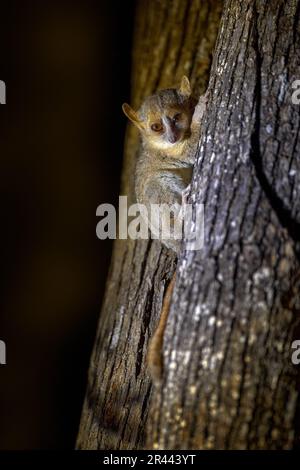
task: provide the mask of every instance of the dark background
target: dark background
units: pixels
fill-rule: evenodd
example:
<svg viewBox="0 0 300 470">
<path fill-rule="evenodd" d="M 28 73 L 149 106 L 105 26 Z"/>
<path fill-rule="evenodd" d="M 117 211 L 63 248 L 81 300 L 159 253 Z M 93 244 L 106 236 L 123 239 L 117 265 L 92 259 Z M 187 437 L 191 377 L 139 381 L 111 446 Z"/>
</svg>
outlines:
<svg viewBox="0 0 300 470">
<path fill-rule="evenodd" d="M 97 220 L 95 213 L 98 205 L 105 202 L 117 204 L 124 134 L 126 121 L 121 112 L 121 103 L 129 98 L 130 56 L 133 28 L 134 2 L 84 1 L 1 1 L 0 24 L 0 79 L 7 83 L 7 104 L 0 107 L 1 274 L 0 291 L 0 339 L 6 342 L 8 364 L 0 367 L 0 449 L 74 448 L 86 382 L 88 364 L 105 285 L 111 251 L 111 242 L 97 240 L 95 232 Z"/>
</svg>

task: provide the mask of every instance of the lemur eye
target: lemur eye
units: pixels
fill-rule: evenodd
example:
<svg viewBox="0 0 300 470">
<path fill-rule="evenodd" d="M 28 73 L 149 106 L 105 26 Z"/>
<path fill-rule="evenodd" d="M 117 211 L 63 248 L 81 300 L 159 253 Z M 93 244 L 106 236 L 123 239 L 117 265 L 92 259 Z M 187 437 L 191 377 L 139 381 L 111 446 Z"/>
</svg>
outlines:
<svg viewBox="0 0 300 470">
<path fill-rule="evenodd" d="M 182 115 L 181 113 L 178 113 L 174 115 L 173 120 L 176 122 L 180 120 Z"/>
<path fill-rule="evenodd" d="M 158 123 L 155 123 L 151 125 L 151 129 L 155 132 L 159 132 L 162 131 L 163 127 L 161 123 L 157 122 Z"/>
</svg>

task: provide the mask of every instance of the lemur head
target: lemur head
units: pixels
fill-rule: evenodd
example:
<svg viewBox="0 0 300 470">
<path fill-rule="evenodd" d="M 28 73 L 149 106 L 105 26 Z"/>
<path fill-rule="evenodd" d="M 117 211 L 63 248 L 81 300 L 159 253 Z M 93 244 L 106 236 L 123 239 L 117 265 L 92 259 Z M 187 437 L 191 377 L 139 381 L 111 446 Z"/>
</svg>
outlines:
<svg viewBox="0 0 300 470">
<path fill-rule="evenodd" d="M 188 78 L 184 76 L 178 89 L 164 89 L 145 99 L 140 109 L 136 112 L 126 103 L 123 104 L 122 109 L 126 116 L 137 126 L 141 133 L 144 141 L 151 146 L 160 149 L 170 149 L 182 142 L 190 136 L 190 127 L 196 101 L 191 94 L 191 87 Z"/>
</svg>

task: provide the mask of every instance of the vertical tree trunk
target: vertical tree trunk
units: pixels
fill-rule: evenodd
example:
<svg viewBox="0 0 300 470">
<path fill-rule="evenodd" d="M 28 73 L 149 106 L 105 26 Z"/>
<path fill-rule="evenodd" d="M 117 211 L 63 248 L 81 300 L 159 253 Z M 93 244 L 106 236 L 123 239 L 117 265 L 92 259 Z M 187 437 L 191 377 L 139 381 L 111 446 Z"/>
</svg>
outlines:
<svg viewBox="0 0 300 470">
<path fill-rule="evenodd" d="M 88 387 L 78 440 L 78 448 L 138 448 L 144 446 L 146 429 L 148 448 L 193 449 L 226 448 L 291 448 L 294 438 L 298 372 L 291 362 L 291 342 L 299 322 L 300 303 L 299 292 L 300 181 L 299 107 L 291 102 L 292 84 L 299 70 L 299 22 L 300 0 L 226 0 L 211 73 L 209 102 L 202 130 L 192 184 L 191 202 L 205 204 L 205 244 L 201 251 L 182 251 L 177 268 L 177 279 L 164 344 L 164 381 L 153 394 L 145 366 L 147 344 L 160 310 L 165 282 L 169 279 L 174 268 L 174 259 L 158 242 L 116 242 L 106 294 L 91 362 Z M 141 2 L 137 15 L 139 25 L 136 32 L 133 77 L 134 105 L 158 87 L 168 86 L 185 71 L 202 92 L 209 65 L 209 59 L 218 22 L 220 2 Z M 135 132 L 130 129 L 126 144 L 123 186 L 128 194 L 132 194 L 131 176 L 138 147 Z"/>
<path fill-rule="evenodd" d="M 175 269 L 174 256 L 157 241 L 117 240 L 115 244 L 105 296 L 90 366 L 87 390 L 82 415 L 77 447 L 87 449 L 137 449 L 145 446 L 145 428 L 147 423 L 151 391 L 151 382 L 146 369 L 145 360 L 148 342 L 158 321 L 165 288 Z M 196 94 L 203 93 L 207 85 L 212 54 L 218 28 L 222 5 L 221 0 L 139 0 L 136 15 L 136 27 L 133 50 L 132 85 L 132 105 L 137 108 L 144 98 L 159 89 L 179 84 L 183 74 L 189 75 Z M 133 174 L 139 146 L 137 130 L 130 126 L 127 133 L 122 181 L 122 194 L 128 195 L 130 204 L 134 198 Z"/>
<path fill-rule="evenodd" d="M 149 435 L 149 445 L 157 448 L 230 449 L 284 449 L 292 447 L 294 438 L 298 372 L 291 362 L 291 341 L 299 323 L 300 303 L 299 289 L 300 185 L 299 107 L 291 104 L 292 84 L 299 73 L 299 18 L 300 2 L 292 0 L 248 1 L 226 0 L 210 80 L 211 95 L 203 128 L 192 185 L 192 201 L 205 203 L 205 241 L 203 250 L 183 253 L 178 266 L 178 278 L 164 346 L 166 378 L 153 403 L 154 417 Z"/>
</svg>

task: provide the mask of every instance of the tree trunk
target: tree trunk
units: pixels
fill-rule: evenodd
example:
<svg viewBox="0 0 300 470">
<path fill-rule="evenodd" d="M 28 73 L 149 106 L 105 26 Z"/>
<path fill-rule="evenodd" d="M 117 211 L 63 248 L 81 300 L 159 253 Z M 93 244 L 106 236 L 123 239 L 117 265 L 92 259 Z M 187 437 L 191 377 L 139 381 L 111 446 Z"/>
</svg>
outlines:
<svg viewBox="0 0 300 470">
<path fill-rule="evenodd" d="M 118 241 L 115 246 L 110 275 L 91 362 L 88 385 L 78 440 L 79 448 L 134 449 L 143 447 L 167 449 L 256 449 L 291 448 L 294 442 L 298 379 L 299 373 L 291 361 L 291 342 L 299 322 L 300 303 L 299 294 L 300 176 L 299 107 L 291 102 L 292 84 L 299 69 L 299 22 L 300 0 L 225 0 L 209 85 L 210 97 L 202 129 L 192 184 L 191 202 L 205 204 L 205 242 L 202 251 L 183 251 L 178 262 L 176 283 L 164 343 L 164 380 L 159 388 L 152 390 L 145 364 L 147 345 L 159 315 L 165 285 L 173 273 L 176 260 L 157 242 Z M 198 90 L 203 91 L 220 11 L 220 2 L 191 2 L 181 1 L 139 2 L 133 70 L 133 105 L 154 90 L 174 83 L 184 71 L 197 85 Z M 130 129 L 126 143 L 123 188 L 132 195 L 131 175 L 137 150 L 136 135 Z"/>
</svg>

